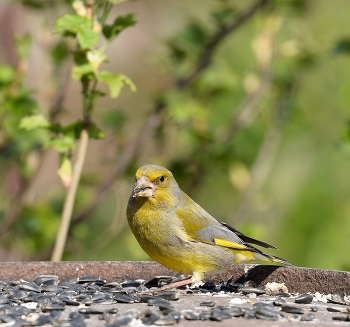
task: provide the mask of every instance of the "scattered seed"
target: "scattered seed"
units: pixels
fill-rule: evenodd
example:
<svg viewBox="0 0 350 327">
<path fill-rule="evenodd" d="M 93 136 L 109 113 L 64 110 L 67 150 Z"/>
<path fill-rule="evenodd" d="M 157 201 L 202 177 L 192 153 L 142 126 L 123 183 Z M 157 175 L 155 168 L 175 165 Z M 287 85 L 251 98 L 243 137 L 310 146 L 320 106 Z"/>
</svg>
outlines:
<svg viewBox="0 0 350 327">
<path fill-rule="evenodd" d="M 177 322 L 176 321 L 173 317 L 169 316 L 165 316 L 165 317 L 159 319 L 152 323 L 155 325 L 160 326 L 168 326 L 173 325 Z"/>
<path fill-rule="evenodd" d="M 57 303 L 51 303 L 43 305 L 42 308 L 41 308 L 43 312 L 46 312 L 54 310 L 64 310 L 65 306 L 65 304 L 64 302 L 61 302 Z"/>
<path fill-rule="evenodd" d="M 273 305 L 276 306 L 283 306 L 281 305 L 286 303 L 286 302 L 283 298 L 279 297 L 277 297 L 277 298 L 273 300 Z"/>
<path fill-rule="evenodd" d="M 229 312 L 232 317 L 239 317 L 243 315 L 244 315 L 244 313 L 242 309 L 238 307 L 232 306 L 228 306 L 230 307 L 225 308 L 225 311 Z"/>
<path fill-rule="evenodd" d="M 277 312 L 270 308 L 265 306 L 266 307 L 260 306 L 262 307 L 257 308 L 255 313 L 255 317 L 259 319 L 265 320 L 274 321 L 278 320 L 279 316 L 278 312 Z"/>
<path fill-rule="evenodd" d="M 280 290 L 273 295 L 259 297 L 260 301 L 248 299 L 262 295 L 266 292 L 253 282 L 248 280 L 244 285 L 230 282 L 216 284 L 212 282 L 207 282 L 201 286 L 188 286 L 185 293 L 181 294 L 178 290 L 172 289 L 161 291 L 160 286 L 189 278 L 185 275 L 175 279 L 171 276 L 158 276 L 148 281 L 140 280 L 129 280 L 123 283 L 115 282 L 107 282 L 94 276 L 88 276 L 60 281 L 56 275 L 40 275 L 35 278 L 34 282 L 23 280 L 0 281 L 0 324 L 17 327 L 24 326 L 36 326 L 51 325 L 63 327 L 82 327 L 92 325 L 90 319 L 96 319 L 103 320 L 106 327 L 115 327 L 137 324 L 163 326 L 172 326 L 184 319 L 189 320 L 218 321 L 240 317 L 248 319 L 258 319 L 270 321 L 287 320 L 297 322 L 301 321 L 305 322 L 314 321 L 316 316 L 319 320 L 326 311 L 338 313 L 331 319 L 341 321 L 350 321 L 350 310 L 343 306 L 347 304 L 348 298 L 341 294 L 325 295 L 303 293 L 295 298 L 294 302 L 302 305 L 293 305 L 290 300 L 287 304 L 284 297 L 291 294 Z M 228 297 L 228 293 L 242 292 L 229 300 L 229 305 L 219 305 L 214 301 L 202 301 L 196 310 L 185 310 L 180 313 L 169 301 L 179 300 L 181 295 L 210 293 L 209 295 L 225 292 Z M 99 304 L 112 304 L 117 302 L 127 304 L 141 302 L 149 304 L 147 308 L 143 313 L 135 311 L 118 314 L 118 308 L 112 308 L 105 311 Z M 320 307 L 313 301 L 314 297 L 317 302 L 321 299 L 335 305 L 331 307 L 322 307 L 323 311 L 321 315 L 313 315 Z M 63 312 L 67 306 L 71 306 L 69 317 Z M 303 305 L 313 303 L 306 311 Z M 246 303 L 245 308 L 235 306 Z"/>
<path fill-rule="evenodd" d="M 58 281 L 58 276 L 54 275 L 39 275 L 34 279 L 34 283 L 39 286 L 43 284 L 50 284 L 57 285 Z"/>
<path fill-rule="evenodd" d="M 311 321 L 315 319 L 315 317 L 312 313 L 308 313 L 306 314 L 301 317 L 301 321 Z"/>
<path fill-rule="evenodd" d="M 135 287 L 135 288 L 140 286 L 142 284 L 139 282 L 132 281 L 128 281 L 123 283 L 120 285 L 124 288 Z"/>
<path fill-rule="evenodd" d="M 248 287 L 244 286 L 241 290 L 242 293 L 246 295 L 247 294 L 256 293 L 254 294 L 261 295 L 266 294 L 266 291 L 260 288 L 256 287 Z"/>
<path fill-rule="evenodd" d="M 171 310 L 173 311 L 169 311 L 167 314 L 167 315 L 172 317 L 177 323 L 181 320 L 181 314 L 179 312 L 175 311 Z M 164 314 L 164 311 L 163 312 Z"/>
<path fill-rule="evenodd" d="M 168 290 L 167 291 L 163 291 L 156 294 L 161 298 L 167 300 L 178 300 L 179 298 L 179 293 L 178 291 Z"/>
<path fill-rule="evenodd" d="M 204 283 L 205 284 L 200 287 L 207 290 L 211 290 L 210 291 L 214 289 L 216 287 L 215 283 L 211 281 L 208 281 Z"/>
<path fill-rule="evenodd" d="M 183 315 L 186 320 L 198 320 L 198 316 L 192 311 L 185 311 L 184 310 Z"/>
<path fill-rule="evenodd" d="M 211 312 L 210 320 L 217 320 L 216 318 L 220 318 L 220 320 L 225 319 L 227 319 L 232 318 L 232 314 L 231 316 L 230 312 L 223 310 L 213 309 Z M 214 318 L 216 319 L 212 319 L 212 317 L 216 317 Z"/>
<path fill-rule="evenodd" d="M 30 283 L 25 281 L 21 281 L 20 285 L 19 286 L 20 289 L 30 291 L 36 292 L 40 293 L 41 291 L 41 287 L 37 285 L 34 283 Z"/>
<path fill-rule="evenodd" d="M 303 314 L 304 312 L 305 311 L 301 308 L 294 306 L 286 304 L 282 304 L 281 309 L 283 311 L 288 313 L 297 314 Z"/>
<path fill-rule="evenodd" d="M 141 320 L 144 325 L 153 325 L 155 321 L 157 321 L 160 317 L 160 316 L 152 312 L 148 312 Z"/>
<path fill-rule="evenodd" d="M 327 301 L 331 303 L 345 305 L 347 305 L 346 301 L 345 303 L 344 295 L 340 294 L 333 294 L 329 299 L 327 296 Z"/>
<path fill-rule="evenodd" d="M 333 320 L 342 321 L 350 321 L 350 315 L 336 315 L 338 316 L 333 316 L 332 318 Z"/>
<path fill-rule="evenodd" d="M 214 307 L 216 303 L 213 301 L 204 301 L 206 302 L 202 302 L 201 301 L 200 306 L 213 307 Z"/>
<path fill-rule="evenodd" d="M 243 311 L 244 317 L 250 319 L 254 319 L 255 317 L 256 310 L 254 309 L 244 308 Z"/>
<path fill-rule="evenodd" d="M 119 303 L 134 303 L 134 301 L 130 296 L 121 294 L 118 294 L 114 296 L 114 300 L 118 302 Z"/>
<path fill-rule="evenodd" d="M 328 312 L 341 312 L 341 310 L 337 308 L 332 307 L 328 307 L 326 308 Z"/>
<path fill-rule="evenodd" d="M 295 299 L 295 303 L 309 304 L 313 301 L 313 297 L 314 298 L 312 294 L 311 294 L 306 293 L 302 294 L 296 298 Z"/>
<path fill-rule="evenodd" d="M 84 277 L 80 277 L 78 280 L 79 283 L 89 283 L 96 282 L 100 280 L 98 277 L 94 276 L 82 276 Z"/>
</svg>

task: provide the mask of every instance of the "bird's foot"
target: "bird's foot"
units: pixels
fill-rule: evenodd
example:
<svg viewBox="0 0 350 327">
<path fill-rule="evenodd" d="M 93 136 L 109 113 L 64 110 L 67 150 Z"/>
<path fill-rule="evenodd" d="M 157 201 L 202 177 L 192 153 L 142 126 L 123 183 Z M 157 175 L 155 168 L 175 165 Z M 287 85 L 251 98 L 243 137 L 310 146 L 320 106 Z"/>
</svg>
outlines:
<svg viewBox="0 0 350 327">
<path fill-rule="evenodd" d="M 162 286 L 159 290 L 165 290 L 171 288 L 177 288 L 182 286 L 189 285 L 193 283 L 193 279 L 192 276 L 191 276 L 186 279 L 185 279 L 175 282 Z"/>
</svg>

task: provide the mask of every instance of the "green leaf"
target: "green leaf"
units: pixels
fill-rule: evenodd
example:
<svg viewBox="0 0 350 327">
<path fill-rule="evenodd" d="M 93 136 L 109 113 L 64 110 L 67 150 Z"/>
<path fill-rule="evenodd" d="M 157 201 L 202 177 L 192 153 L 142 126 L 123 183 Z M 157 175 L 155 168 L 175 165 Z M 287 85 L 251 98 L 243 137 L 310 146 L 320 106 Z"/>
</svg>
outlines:
<svg viewBox="0 0 350 327">
<path fill-rule="evenodd" d="M 83 128 L 83 122 L 80 120 L 77 121 L 62 127 L 60 132 L 64 135 L 71 136 L 73 136 L 75 140 L 78 140 L 80 137 L 81 132 Z"/>
<path fill-rule="evenodd" d="M 133 91 L 137 90 L 136 89 L 136 88 L 132 81 L 126 76 L 122 74 L 113 74 L 107 71 L 103 71 L 99 73 L 98 72 L 97 77 L 98 81 L 104 83 L 108 86 L 110 93 L 111 98 L 117 98 L 123 86 L 127 86 Z"/>
<path fill-rule="evenodd" d="M 220 26 L 224 26 L 228 24 L 232 23 L 233 20 L 237 18 L 237 13 L 235 9 L 233 8 L 227 7 L 229 8 L 223 8 L 219 10 L 215 11 L 211 13 L 212 17 L 219 27 Z"/>
<path fill-rule="evenodd" d="M 63 128 L 61 124 L 57 123 L 53 124 L 50 124 L 49 128 L 48 126 L 48 130 L 49 130 L 54 133 L 57 134 L 61 133 L 61 132 Z"/>
<path fill-rule="evenodd" d="M 62 33 L 62 34 L 66 32 L 77 33 L 86 30 L 90 29 L 91 31 L 92 26 L 92 22 L 89 18 L 77 15 L 78 14 L 65 14 L 65 15 L 58 17 L 55 22 L 54 27 L 54 31 L 58 33 Z"/>
<path fill-rule="evenodd" d="M 29 51 L 30 51 L 30 47 L 32 43 L 32 39 L 30 34 L 28 33 L 24 34 L 26 35 L 20 36 L 15 36 L 14 40 L 16 51 L 17 57 L 18 55 L 19 60 L 23 60 L 28 57 Z"/>
<path fill-rule="evenodd" d="M 71 158 L 68 156 L 64 154 L 65 155 L 61 155 L 61 161 L 59 169 L 57 171 L 58 174 L 61 179 L 62 183 L 63 183 L 64 187 L 69 188 L 71 184 L 72 178 L 72 167 Z"/>
<path fill-rule="evenodd" d="M 84 50 L 92 48 L 95 44 L 99 42 L 99 34 L 94 31 L 90 29 L 86 29 L 78 32 L 77 35 L 78 42 L 81 48 Z"/>
<path fill-rule="evenodd" d="M 65 136 L 53 138 L 50 140 L 49 145 L 52 148 L 56 150 L 60 153 L 64 153 L 68 151 L 73 150 L 76 146 L 76 145 L 74 137 L 66 135 Z"/>
<path fill-rule="evenodd" d="M 21 0 L 21 4 L 24 6 L 26 6 L 32 9 L 41 9 L 45 8 L 45 2 L 43 2 L 39 0 Z"/>
<path fill-rule="evenodd" d="M 72 70 L 72 78 L 75 80 L 81 80 L 83 76 L 89 75 L 90 74 L 94 74 L 95 71 L 93 67 L 90 63 L 86 63 L 88 64 L 78 65 L 80 66 L 74 66 Z"/>
<path fill-rule="evenodd" d="M 106 136 L 104 132 L 93 123 L 91 123 L 89 127 L 89 137 L 95 139 L 105 139 Z"/>
<path fill-rule="evenodd" d="M 80 48 L 79 50 L 75 51 L 72 52 L 73 56 L 74 62 L 77 66 L 79 66 L 90 62 L 87 60 L 86 51 L 82 51 Z"/>
<path fill-rule="evenodd" d="M 335 55 L 344 54 L 349 55 L 350 53 L 350 38 L 344 38 L 340 40 L 339 40 L 331 52 Z"/>
<path fill-rule="evenodd" d="M 136 20 L 135 19 L 136 15 L 134 14 L 128 14 L 126 15 L 120 16 L 116 18 L 112 25 L 105 25 L 103 28 L 103 33 L 105 37 L 109 40 L 111 40 L 117 36 L 121 31 L 136 24 Z"/>
<path fill-rule="evenodd" d="M 188 24 L 184 30 L 175 37 L 168 42 L 168 44 L 172 53 L 172 57 L 178 62 L 180 62 L 187 58 L 197 58 L 198 53 L 201 51 L 207 40 L 209 36 L 209 32 L 205 26 L 201 22 L 193 21 Z"/>
<path fill-rule="evenodd" d="M 60 66 L 63 62 L 68 56 L 69 52 L 69 49 L 67 44 L 64 39 L 63 41 L 62 39 L 51 47 L 51 58 L 55 66 Z"/>
<path fill-rule="evenodd" d="M 11 83 L 13 79 L 15 74 L 15 70 L 14 67 L 9 66 L 0 64 L 0 84 L 7 85 Z"/>
<path fill-rule="evenodd" d="M 71 137 L 75 139 L 73 140 L 77 140 L 80 138 L 81 132 L 84 127 L 84 123 L 80 120 L 75 122 L 74 122 L 65 126 L 60 126 L 59 132 L 65 136 Z M 105 136 L 104 132 L 93 123 L 90 123 L 89 128 L 89 137 L 93 138 L 94 139 L 103 139 L 106 137 Z"/>
<path fill-rule="evenodd" d="M 27 130 L 31 130 L 39 128 L 48 128 L 50 125 L 48 121 L 46 119 L 42 114 L 38 114 L 36 115 L 28 116 L 21 119 L 19 126 L 19 128 L 25 129 Z"/>
<path fill-rule="evenodd" d="M 110 128 L 119 129 L 122 125 L 125 122 L 126 118 L 125 114 L 124 114 L 116 108 L 117 109 L 109 110 L 111 111 L 101 113 L 100 116 L 104 125 Z"/>
</svg>

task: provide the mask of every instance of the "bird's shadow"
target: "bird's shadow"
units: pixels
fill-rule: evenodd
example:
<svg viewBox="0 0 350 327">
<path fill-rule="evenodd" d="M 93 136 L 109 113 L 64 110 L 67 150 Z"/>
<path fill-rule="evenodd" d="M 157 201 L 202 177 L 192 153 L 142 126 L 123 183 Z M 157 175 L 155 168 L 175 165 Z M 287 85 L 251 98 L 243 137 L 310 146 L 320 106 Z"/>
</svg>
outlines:
<svg viewBox="0 0 350 327">
<path fill-rule="evenodd" d="M 282 267 L 280 266 L 268 265 L 258 265 L 254 267 L 253 267 L 246 272 L 237 279 L 234 281 L 232 278 L 232 282 L 239 284 L 243 284 L 248 281 L 253 281 L 258 285 L 259 285 L 267 278 L 278 269 Z"/>
</svg>

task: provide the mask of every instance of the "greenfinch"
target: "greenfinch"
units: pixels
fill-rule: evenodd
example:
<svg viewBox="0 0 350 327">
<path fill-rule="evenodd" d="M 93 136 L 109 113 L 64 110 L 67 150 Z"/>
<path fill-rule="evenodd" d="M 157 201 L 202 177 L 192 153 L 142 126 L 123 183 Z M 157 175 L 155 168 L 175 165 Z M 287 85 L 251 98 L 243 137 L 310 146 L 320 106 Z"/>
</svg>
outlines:
<svg viewBox="0 0 350 327">
<path fill-rule="evenodd" d="M 248 243 L 255 244 L 267 248 L 277 248 L 266 243 L 250 237 L 223 222 L 216 220 L 199 205 L 181 190 L 171 172 L 166 168 L 155 165 L 144 165 L 136 171 L 136 181 L 129 199 L 127 209 L 127 217 L 130 228 L 142 248 L 152 259 L 173 270 L 186 274 L 190 274 L 194 282 L 202 281 L 205 273 L 211 274 L 223 272 L 229 269 L 232 265 L 257 260 L 262 260 L 285 265 L 290 265 L 286 260 L 264 253 Z"/>
</svg>

